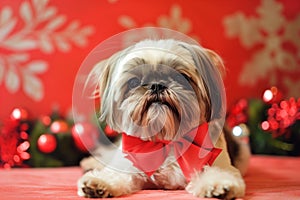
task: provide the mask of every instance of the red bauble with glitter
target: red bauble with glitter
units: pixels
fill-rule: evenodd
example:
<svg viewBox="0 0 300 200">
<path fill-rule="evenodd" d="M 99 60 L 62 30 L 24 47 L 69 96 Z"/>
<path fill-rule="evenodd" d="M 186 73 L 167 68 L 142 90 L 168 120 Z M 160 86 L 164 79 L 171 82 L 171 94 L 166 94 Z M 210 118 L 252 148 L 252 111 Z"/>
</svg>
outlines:
<svg viewBox="0 0 300 200">
<path fill-rule="evenodd" d="M 82 123 L 77 123 L 72 127 L 72 131 L 71 131 L 75 144 L 79 150 L 84 151 L 82 152 L 87 152 L 90 150 L 94 149 L 94 148 L 98 142 L 99 137 L 99 133 L 97 127 L 90 123 L 84 122 L 80 122 Z"/>
<path fill-rule="evenodd" d="M 52 134 L 51 134 L 45 133 L 47 134 L 43 134 L 38 138 L 37 142 L 37 146 L 40 151 L 44 153 L 50 153 L 54 152 L 55 148 L 56 150 L 57 145 L 57 141 L 54 135 Z"/>
</svg>

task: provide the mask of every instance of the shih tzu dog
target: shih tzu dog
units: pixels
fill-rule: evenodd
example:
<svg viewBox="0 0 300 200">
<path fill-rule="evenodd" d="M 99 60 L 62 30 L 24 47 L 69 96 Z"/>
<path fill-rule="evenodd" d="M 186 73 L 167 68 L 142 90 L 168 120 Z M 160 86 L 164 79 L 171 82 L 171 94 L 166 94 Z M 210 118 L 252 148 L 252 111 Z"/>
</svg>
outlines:
<svg viewBox="0 0 300 200">
<path fill-rule="evenodd" d="M 215 52 L 193 44 L 171 39 L 163 40 L 143 40 L 117 53 L 96 65 L 88 78 L 95 81 L 98 86 L 96 89 L 101 99 L 100 119 L 122 135 L 120 147 L 125 159 L 131 163 L 130 170 L 117 170 L 99 163 L 93 162 L 91 158 L 82 162 L 83 169 L 92 169 L 86 173 L 78 180 L 78 195 L 86 197 L 97 198 L 116 197 L 133 193 L 147 188 L 170 189 L 183 189 L 197 197 L 214 197 L 224 199 L 231 199 L 242 197 L 245 193 L 245 184 L 242 176 L 246 169 L 249 152 L 241 143 L 224 131 L 221 118 L 225 112 L 221 73 L 223 66 L 222 60 Z"/>
</svg>

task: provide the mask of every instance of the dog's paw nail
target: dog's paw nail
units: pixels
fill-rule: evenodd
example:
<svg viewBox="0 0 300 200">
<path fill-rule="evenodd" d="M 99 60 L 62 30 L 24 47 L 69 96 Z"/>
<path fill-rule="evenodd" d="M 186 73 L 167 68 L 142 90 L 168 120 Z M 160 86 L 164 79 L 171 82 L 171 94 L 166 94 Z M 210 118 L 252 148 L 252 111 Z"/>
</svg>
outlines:
<svg viewBox="0 0 300 200">
<path fill-rule="evenodd" d="M 105 193 L 104 192 L 102 189 L 98 189 L 97 191 L 96 189 L 96 193 L 101 196 Z"/>
<path fill-rule="evenodd" d="M 212 194 L 214 190 L 214 187 L 213 186 L 209 186 L 206 191 L 205 196 L 205 197 L 210 198 L 213 196 Z"/>
</svg>

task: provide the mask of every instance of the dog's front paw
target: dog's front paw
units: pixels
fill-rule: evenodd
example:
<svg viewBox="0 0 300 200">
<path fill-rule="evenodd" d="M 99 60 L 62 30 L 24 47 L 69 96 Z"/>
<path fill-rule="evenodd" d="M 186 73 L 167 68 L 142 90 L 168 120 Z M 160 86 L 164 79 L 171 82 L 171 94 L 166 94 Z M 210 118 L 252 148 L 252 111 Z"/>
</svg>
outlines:
<svg viewBox="0 0 300 200">
<path fill-rule="evenodd" d="M 113 197 L 115 192 L 113 190 L 111 187 L 111 186 L 101 179 L 94 177 L 87 173 L 78 181 L 78 195 L 80 196 L 92 198 L 102 198 Z"/>
<path fill-rule="evenodd" d="M 187 191 L 198 197 L 206 197 L 210 198 L 212 197 L 222 199 L 232 199 L 244 196 L 245 190 L 245 184 L 241 176 L 232 174 L 232 172 L 223 170 L 215 167 L 207 167 L 204 172 L 197 173 L 192 177 L 191 181 L 186 188 Z"/>
<path fill-rule="evenodd" d="M 146 179 L 138 174 L 130 174 L 119 172 L 113 170 L 108 168 L 105 168 L 101 170 L 95 169 L 86 173 L 79 179 L 78 184 L 78 195 L 80 196 L 94 198 L 98 198 L 117 197 L 123 195 L 132 193 L 137 191 L 141 189 Z"/>
</svg>

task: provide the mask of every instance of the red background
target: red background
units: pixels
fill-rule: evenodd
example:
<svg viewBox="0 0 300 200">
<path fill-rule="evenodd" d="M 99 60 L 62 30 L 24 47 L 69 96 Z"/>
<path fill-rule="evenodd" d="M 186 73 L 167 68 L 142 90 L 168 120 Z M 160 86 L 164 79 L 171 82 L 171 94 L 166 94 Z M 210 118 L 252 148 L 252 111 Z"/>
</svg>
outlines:
<svg viewBox="0 0 300 200">
<path fill-rule="evenodd" d="M 79 28 L 90 27 L 93 31 L 85 37 L 87 45 L 81 46 L 77 45 L 73 42 L 69 42 L 71 48 L 65 52 L 55 47 L 52 52 L 46 53 L 39 48 L 21 50 L 9 49 L 3 43 L 12 35 L 24 30 L 24 20 L 20 11 L 22 4 L 27 1 L 34 19 L 35 15 L 34 0 L 0 0 L 0 12 L 9 7 L 12 11 L 12 15 L 18 22 L 5 38 L 0 38 L 0 61 L 11 55 L 18 53 L 25 53 L 29 55 L 31 60 L 25 61 L 29 63 L 33 60 L 42 60 L 47 66 L 47 70 L 35 75 L 41 81 L 43 95 L 38 100 L 24 92 L 24 78 L 19 71 L 25 66 L 19 64 L 16 69 L 16 73 L 21 82 L 16 91 L 11 91 L 4 80 L 11 66 L 0 62 L 0 70 L 2 70 L 2 81 L 0 77 L 0 119 L 7 118 L 14 107 L 22 107 L 27 109 L 33 117 L 43 114 L 49 114 L 54 108 L 58 108 L 64 115 L 70 111 L 72 103 L 72 90 L 77 71 L 85 58 L 92 49 L 102 41 L 116 34 L 129 29 L 119 20 L 125 16 L 134 22 L 133 27 L 141 27 L 149 24 L 153 26 L 167 26 L 160 23 L 161 15 L 170 19 L 177 11 L 178 21 L 171 28 L 177 31 L 185 20 L 189 21 L 191 27 L 183 32 L 191 37 L 195 37 L 203 46 L 214 50 L 223 58 L 227 69 L 227 74 L 224 79 L 226 88 L 228 105 L 230 105 L 238 99 L 245 98 L 261 97 L 263 91 L 271 86 L 275 85 L 282 90 L 285 96 L 299 96 L 300 86 L 299 78 L 300 72 L 299 62 L 300 54 L 300 2 L 296 0 L 272 0 L 268 1 L 260 0 L 243 1 L 235 0 L 192 1 L 182 0 L 147 1 L 133 0 L 129 1 L 121 0 L 91 0 L 87 1 L 81 0 L 54 0 L 48 2 L 44 0 L 39 2 L 46 2 L 46 7 L 52 7 L 56 9 L 56 16 L 63 15 L 66 19 L 65 23 L 53 32 L 58 32 L 75 20 L 80 22 Z M 263 35 L 264 39 L 247 48 L 241 41 L 239 36 L 229 37 L 227 33 L 228 29 L 224 22 L 227 17 L 231 17 L 240 12 L 245 18 L 257 20 L 263 18 L 258 12 L 264 2 L 267 6 L 267 17 L 274 19 L 268 23 L 276 22 L 277 18 L 272 15 L 274 11 L 283 18 L 285 24 L 290 24 L 296 31 L 296 38 L 282 42 L 280 46 L 295 62 L 293 70 L 289 68 L 289 62 L 285 62 L 280 65 L 273 65 L 269 68 L 258 64 L 252 70 L 265 69 L 262 77 L 256 79 L 253 85 L 241 83 L 239 79 L 246 63 L 250 62 L 254 55 L 258 55 L 259 51 L 265 46 L 264 42 L 272 35 L 263 29 L 257 30 Z M 52 18 L 32 31 L 32 36 L 45 26 Z M 287 27 L 283 24 L 277 34 L 279 38 Z M 242 29 L 242 24 L 247 26 L 249 21 L 235 26 L 238 30 Z M 4 30 L 0 15 L 0 32 Z M 287 85 L 287 80 L 291 80 L 293 84 Z M 271 61 L 276 58 L 271 56 Z M 280 11 L 276 11 L 279 6 Z"/>
</svg>

